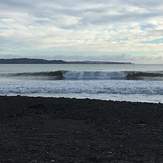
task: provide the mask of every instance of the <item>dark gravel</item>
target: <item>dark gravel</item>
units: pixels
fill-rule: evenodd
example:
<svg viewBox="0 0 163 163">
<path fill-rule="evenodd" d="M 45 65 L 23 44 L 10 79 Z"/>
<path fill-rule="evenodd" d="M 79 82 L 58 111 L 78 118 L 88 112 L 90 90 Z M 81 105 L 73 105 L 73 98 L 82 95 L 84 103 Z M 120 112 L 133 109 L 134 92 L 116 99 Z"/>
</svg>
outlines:
<svg viewBox="0 0 163 163">
<path fill-rule="evenodd" d="M 94 100 L 83 100 L 60 98 L 42 98 L 22 97 L 19 96 L 15 97 L 0 97 L 0 163 L 72 163 L 163 163 L 163 104 L 134 103 L 124 102 L 118 102 Z"/>
</svg>

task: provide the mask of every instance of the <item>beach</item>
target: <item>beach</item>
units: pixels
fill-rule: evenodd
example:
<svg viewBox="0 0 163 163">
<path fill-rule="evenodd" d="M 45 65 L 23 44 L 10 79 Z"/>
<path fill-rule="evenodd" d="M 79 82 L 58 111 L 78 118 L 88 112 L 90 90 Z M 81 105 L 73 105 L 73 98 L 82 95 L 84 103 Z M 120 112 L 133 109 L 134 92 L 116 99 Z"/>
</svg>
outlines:
<svg viewBox="0 0 163 163">
<path fill-rule="evenodd" d="M 105 101 L 99 100 L 60 98 L 27 97 L 16 96 L 14 97 L 0 96 L 0 162 L 23 163 L 48 163 L 52 162 L 61 163 L 129 163 L 163 163 L 163 104 L 141 103 L 121 102 Z"/>
</svg>

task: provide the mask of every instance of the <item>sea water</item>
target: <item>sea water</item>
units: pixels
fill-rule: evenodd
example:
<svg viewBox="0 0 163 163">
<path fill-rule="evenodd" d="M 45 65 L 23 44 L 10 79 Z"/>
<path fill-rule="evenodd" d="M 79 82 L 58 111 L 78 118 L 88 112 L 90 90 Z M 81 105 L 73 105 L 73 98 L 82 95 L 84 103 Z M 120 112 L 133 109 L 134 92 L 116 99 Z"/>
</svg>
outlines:
<svg viewBox="0 0 163 163">
<path fill-rule="evenodd" d="M 60 97 L 83 98 L 98 99 L 123 101 L 144 102 L 163 103 L 163 65 L 124 64 L 22 64 L 0 64 L 0 95 L 18 95 L 52 97 Z"/>
</svg>

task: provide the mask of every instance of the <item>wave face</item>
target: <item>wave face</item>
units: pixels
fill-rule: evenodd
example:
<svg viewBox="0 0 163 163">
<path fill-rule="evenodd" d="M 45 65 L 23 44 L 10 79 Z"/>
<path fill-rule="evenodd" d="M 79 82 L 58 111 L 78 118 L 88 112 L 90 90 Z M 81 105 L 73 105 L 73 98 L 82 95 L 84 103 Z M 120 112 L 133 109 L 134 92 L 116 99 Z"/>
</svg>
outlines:
<svg viewBox="0 0 163 163">
<path fill-rule="evenodd" d="M 122 72 L 102 72 L 98 71 L 94 72 L 93 71 L 91 72 L 87 71 L 83 72 L 74 72 L 71 71 L 67 72 L 63 74 L 63 78 L 67 80 L 108 80 L 112 79 L 116 80 L 116 79 L 118 80 L 127 78 L 126 77 L 126 73 Z"/>
<path fill-rule="evenodd" d="M 131 72 L 123 71 L 116 72 L 102 71 L 54 71 L 50 72 L 41 72 L 27 73 L 23 73 L 9 74 L 6 76 L 30 78 L 37 79 L 56 80 L 163 80 L 163 72 L 147 72 L 129 71 Z"/>
</svg>

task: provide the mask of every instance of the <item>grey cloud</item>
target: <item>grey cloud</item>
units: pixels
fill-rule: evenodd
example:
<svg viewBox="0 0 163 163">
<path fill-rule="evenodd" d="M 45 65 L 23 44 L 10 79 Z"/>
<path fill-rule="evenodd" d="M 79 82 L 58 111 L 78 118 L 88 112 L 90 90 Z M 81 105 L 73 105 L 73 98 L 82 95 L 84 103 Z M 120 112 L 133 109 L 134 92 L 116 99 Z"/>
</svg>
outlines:
<svg viewBox="0 0 163 163">
<path fill-rule="evenodd" d="M 50 34 L 55 37 L 56 33 L 51 30 L 54 26 L 60 28 L 62 33 L 57 33 L 57 36 L 62 38 L 69 39 L 70 37 L 66 38 L 67 34 L 65 31 L 72 32 L 72 40 L 76 33 L 81 31 L 81 38 L 84 35 L 82 39 L 89 38 L 88 34 L 90 31 L 90 37 L 96 35 L 96 32 L 100 34 L 100 38 L 104 37 L 102 29 L 107 26 L 111 25 L 111 28 L 115 28 L 118 36 L 118 30 L 121 29 L 121 23 L 126 25 L 126 30 L 134 23 L 138 24 L 138 25 L 142 31 L 147 32 L 152 31 L 148 34 L 151 38 L 160 36 L 162 32 L 156 30 L 161 30 L 161 25 L 158 29 L 159 23 L 155 21 L 153 24 L 149 20 L 157 20 L 157 18 L 163 18 L 163 12 L 161 9 L 161 5 L 163 8 L 163 0 L 0 0 L 0 33 L 2 36 L 5 32 L 8 34 L 9 32 L 9 36 L 7 35 L 7 40 L 0 35 L 0 48 L 3 47 L 11 49 L 11 47 L 17 47 L 17 52 L 24 54 L 26 52 L 21 51 L 21 47 L 26 47 L 30 51 L 34 51 L 28 42 L 28 38 L 19 36 L 12 34 L 12 29 L 17 30 L 16 25 L 18 25 L 20 30 L 22 29 L 22 34 L 25 26 L 25 28 L 28 24 L 28 20 L 30 27 L 25 32 L 29 33 L 34 32 L 29 36 L 36 40 L 43 39 L 38 35 L 44 33 L 48 39 Z M 65 53 L 69 56 L 74 57 L 76 52 L 71 56 L 72 51 L 73 47 L 69 51 L 68 53 L 66 49 L 63 53 L 63 57 L 65 57 Z M 10 19 L 14 19 L 13 24 L 11 23 L 13 22 L 7 23 L 1 20 L 6 17 Z M 79 19 L 78 23 L 71 24 L 71 17 Z M 122 39 L 116 37 L 111 39 L 117 42 Z M 70 17 L 70 23 L 63 18 L 65 16 Z M 124 56 L 119 56 L 116 54 L 119 58 L 124 58 L 129 56 L 128 54 Z M 42 45 L 38 53 L 43 53 Z M 47 52 L 48 55 L 53 55 L 54 52 Z M 100 54 L 91 54 L 91 56 L 95 56 L 95 58 Z M 87 34 L 82 34 L 82 33 L 86 28 Z M 48 33 L 48 27 L 51 28 Z M 12 36 L 14 36 L 10 38 L 10 31 Z M 34 26 L 35 31 L 32 31 Z M 96 43 L 97 40 L 92 40 Z M 33 37 L 35 34 L 36 31 L 36 36 Z M 17 18 L 19 16 L 22 18 Z M 101 29 L 97 27 L 102 27 Z M 93 31 L 91 34 L 91 29 Z M 132 40 L 132 35 L 130 39 Z M 104 58 L 108 55 L 106 54 Z M 19 41 L 19 37 L 21 38 Z M 124 42 L 123 38 L 122 42 Z"/>
<path fill-rule="evenodd" d="M 163 5 L 163 2 L 160 0 L 140 0 L 142 1 L 134 0 L 111 0 L 107 2 L 104 0 L 88 0 L 90 1 L 82 0 L 68 0 L 70 1 L 64 0 L 54 0 L 56 1 L 50 0 L 45 0 L 47 1 L 41 0 L 6 0 L 0 0 L 0 7 L 6 6 L 9 9 L 14 10 L 14 7 L 17 12 L 25 12 L 30 14 L 31 16 L 40 18 L 38 21 L 36 18 L 36 23 L 44 24 L 46 23 L 50 23 L 51 21 L 55 22 L 55 20 L 59 17 L 63 15 L 73 16 L 77 16 L 81 18 L 81 22 L 77 25 L 82 27 L 88 24 L 98 25 L 103 24 L 119 22 L 139 21 L 158 16 L 162 16 L 162 11 L 156 10 L 155 7 L 159 5 Z M 140 6 L 144 8 L 149 12 L 146 13 L 135 13 L 127 10 L 131 7 L 136 6 Z M 107 11 L 114 10 L 113 6 L 122 8 L 119 14 L 117 15 L 111 14 L 113 15 L 108 15 Z M 153 10 L 150 9 L 151 5 L 153 8 Z M 45 18 L 49 18 L 46 21 Z M 64 27 L 63 25 L 60 27 Z"/>
<path fill-rule="evenodd" d="M 143 22 L 140 26 L 142 30 L 154 30 L 158 27 L 157 26 L 149 23 L 144 23 L 143 25 Z"/>
<path fill-rule="evenodd" d="M 146 7 L 150 7 L 150 6 L 154 7 L 157 6 L 162 5 L 163 1 L 162 3 L 162 0 L 139 0 L 141 1 L 135 0 L 126 0 L 126 4 L 127 3 L 140 6 Z M 119 0 L 122 1 L 124 0 Z"/>
<path fill-rule="evenodd" d="M 83 18 L 82 23 L 85 24 L 97 24 L 95 25 L 105 24 L 117 22 L 119 23 L 122 22 L 127 22 L 138 21 L 138 22 L 143 20 L 147 20 L 148 18 L 155 17 L 160 15 L 160 13 L 156 13 L 158 12 L 154 13 L 146 13 L 142 14 L 138 13 L 129 13 L 118 15 L 108 15 L 93 17 L 91 16 Z"/>
</svg>

